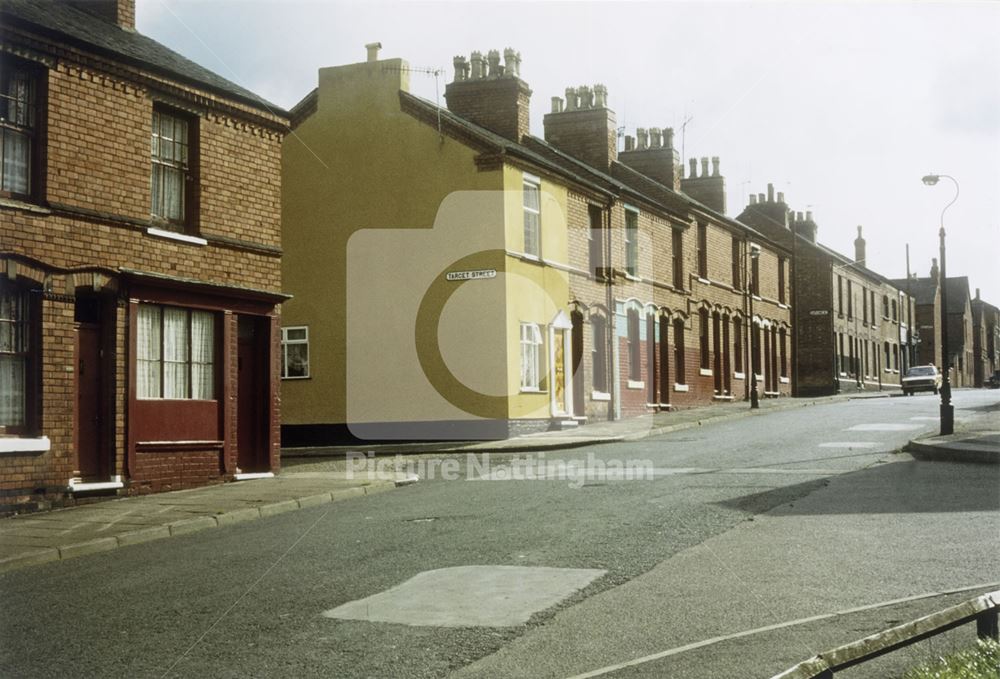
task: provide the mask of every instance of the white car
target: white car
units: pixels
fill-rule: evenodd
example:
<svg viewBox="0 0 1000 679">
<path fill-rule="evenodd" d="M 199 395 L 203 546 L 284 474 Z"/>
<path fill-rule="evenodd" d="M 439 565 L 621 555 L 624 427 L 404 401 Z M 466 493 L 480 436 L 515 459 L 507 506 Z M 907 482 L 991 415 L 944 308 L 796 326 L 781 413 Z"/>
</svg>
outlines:
<svg viewBox="0 0 1000 679">
<path fill-rule="evenodd" d="M 902 380 L 902 390 L 904 395 L 909 395 L 918 391 L 932 391 L 937 395 L 942 383 L 942 375 L 936 366 L 930 365 L 916 366 L 909 369 Z"/>
</svg>

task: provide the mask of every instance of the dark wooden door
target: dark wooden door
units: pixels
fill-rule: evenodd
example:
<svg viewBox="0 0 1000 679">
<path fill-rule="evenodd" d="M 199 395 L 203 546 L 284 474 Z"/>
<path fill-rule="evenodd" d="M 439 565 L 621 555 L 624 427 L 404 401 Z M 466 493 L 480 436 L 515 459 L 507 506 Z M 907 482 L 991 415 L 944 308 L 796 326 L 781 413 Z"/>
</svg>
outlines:
<svg viewBox="0 0 1000 679">
<path fill-rule="evenodd" d="M 584 341 L 584 321 L 582 313 L 578 311 L 571 312 L 572 332 L 571 342 L 572 346 L 572 364 L 573 372 L 572 376 L 573 394 L 573 414 L 580 417 L 585 416 L 585 378 L 583 365 Z"/>
<path fill-rule="evenodd" d="M 266 350 L 261 347 L 265 326 L 254 317 L 242 316 L 238 320 L 237 431 L 237 465 L 243 473 L 266 471 L 269 467 L 265 447 L 267 385 L 266 362 Z"/>
<path fill-rule="evenodd" d="M 104 478 L 107 474 L 105 462 L 101 453 L 101 425 L 102 400 L 101 377 L 102 373 L 101 356 L 100 326 L 92 324 L 79 324 L 77 335 L 77 363 L 76 444 L 79 471 L 84 479 Z"/>
</svg>

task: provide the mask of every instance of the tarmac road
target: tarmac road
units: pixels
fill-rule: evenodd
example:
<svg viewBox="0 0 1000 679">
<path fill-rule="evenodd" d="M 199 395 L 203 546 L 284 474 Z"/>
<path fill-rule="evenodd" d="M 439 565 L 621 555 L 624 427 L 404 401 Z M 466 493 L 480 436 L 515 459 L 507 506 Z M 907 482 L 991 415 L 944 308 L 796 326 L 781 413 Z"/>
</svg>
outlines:
<svg viewBox="0 0 1000 679">
<path fill-rule="evenodd" d="M 4 614 L 0 623 L 0 666 L 4 677 L 280 677 L 569 677 L 598 670 L 615 677 L 651 676 L 696 677 L 768 676 L 813 653 L 967 597 L 963 592 L 721 641 L 659 658 L 665 651 L 770 625 L 895 599 L 1000 581 L 1000 467 L 923 462 L 892 453 L 909 439 L 936 426 L 937 399 L 919 396 L 830 403 L 710 425 L 648 440 L 547 453 L 547 462 L 648 460 L 652 477 L 639 480 L 604 479 L 465 481 L 465 456 L 457 456 L 460 480 L 430 479 L 395 491 L 0 575 Z M 602 570 L 605 574 L 558 605 L 536 613 L 527 624 L 504 627 L 421 626 L 323 617 L 323 611 L 387 590 L 431 569 L 488 565 Z M 996 391 L 957 391 L 955 397 L 959 420 L 1000 399 Z M 494 479 L 513 475 L 513 456 L 492 455 L 490 472 Z M 470 592 L 462 603 L 490 611 L 491 602 Z M 312 461 L 287 470 L 321 472 L 328 463 Z"/>
</svg>

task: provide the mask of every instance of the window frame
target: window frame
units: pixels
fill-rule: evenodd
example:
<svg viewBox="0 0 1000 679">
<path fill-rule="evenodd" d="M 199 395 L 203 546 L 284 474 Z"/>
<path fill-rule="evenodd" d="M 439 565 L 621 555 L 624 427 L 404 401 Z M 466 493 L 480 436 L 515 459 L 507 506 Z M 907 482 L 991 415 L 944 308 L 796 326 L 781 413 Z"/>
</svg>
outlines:
<svg viewBox="0 0 1000 679">
<path fill-rule="evenodd" d="M 541 182 L 539 178 L 525 173 L 522 179 L 522 210 L 524 222 L 523 227 L 523 253 L 530 257 L 540 259 L 542 255 L 541 220 Z M 537 207 L 529 205 L 529 197 L 533 192 L 537 197 Z M 529 227 L 534 229 L 529 239 Z"/>
<path fill-rule="evenodd" d="M 697 222 L 697 239 L 698 277 L 705 280 L 709 279 L 708 270 L 709 263 L 708 252 L 708 225 L 703 222 Z"/>
<path fill-rule="evenodd" d="M 23 314 L 22 321 L 15 318 L 0 320 L 0 323 L 9 323 L 20 326 L 23 344 L 19 351 L 0 351 L 4 355 L 22 356 L 24 376 L 23 381 L 24 387 L 21 406 L 22 418 L 19 424 L 0 424 L 0 436 L 38 436 L 41 419 L 41 343 L 42 339 L 41 324 L 41 290 L 25 281 L 12 282 L 6 279 L 0 279 L 0 295 L 11 294 Z M 19 332 L 16 326 L 11 333 L 12 338 Z"/>
<path fill-rule="evenodd" d="M 685 323 L 683 319 L 678 318 L 673 320 L 674 350 L 674 374 L 675 384 L 686 384 L 685 347 L 684 333 L 685 331 Z"/>
<path fill-rule="evenodd" d="M 285 380 L 311 379 L 311 364 L 309 330 L 309 325 L 303 325 L 301 326 L 285 326 L 281 328 L 281 354 L 280 379 Z M 289 345 L 305 345 L 305 375 L 289 375 L 287 370 L 288 366 L 288 349 Z M 300 330 L 304 331 L 304 337 L 301 339 L 289 339 L 289 331 L 298 331 Z"/>
<path fill-rule="evenodd" d="M 597 392 L 604 393 L 609 393 L 607 362 L 607 338 L 608 326 L 607 319 L 602 315 L 592 315 L 590 321 L 592 340 L 592 389 Z"/>
<path fill-rule="evenodd" d="M 0 116 L 0 197 L 22 200 L 32 200 L 40 196 L 42 147 L 44 116 L 40 113 L 45 110 L 44 102 L 45 84 L 44 71 L 42 66 L 5 54 L 0 57 L 0 111 L 4 114 Z M 8 135 L 22 137 L 26 140 L 27 150 L 25 159 L 26 167 L 24 175 L 26 186 L 24 191 L 5 188 L 6 176 L 4 169 L 4 154 L 2 150 Z M 22 75 L 26 81 L 28 92 L 23 104 L 26 111 L 25 122 L 18 122 L 10 119 L 8 106 L 4 106 L 11 98 L 6 92 L 11 76 Z"/>
<path fill-rule="evenodd" d="M 631 308 L 626 311 L 627 327 L 628 350 L 629 372 L 628 379 L 632 381 L 637 382 L 642 380 L 641 359 L 641 332 L 639 318 L 639 312 L 636 308 Z"/>
<path fill-rule="evenodd" d="M 778 260 L 778 300 L 780 304 L 785 304 L 787 300 L 786 290 L 787 282 L 786 271 L 787 261 L 784 256 L 779 255 Z"/>
<path fill-rule="evenodd" d="M 598 206 L 589 203 L 588 210 L 589 227 L 588 232 L 588 252 L 590 273 L 597 279 L 604 279 L 606 275 L 606 270 L 604 246 L 604 227 L 603 210 Z"/>
<path fill-rule="evenodd" d="M 197 117 L 156 102 L 153 106 L 150 122 L 150 223 L 165 230 L 181 234 L 196 235 L 198 230 L 199 200 L 198 190 L 199 180 L 199 129 Z M 157 206 L 156 191 L 157 167 L 164 168 L 159 173 L 161 177 L 166 177 L 165 171 L 179 172 L 181 181 L 179 217 L 175 218 L 156 211 L 166 212 L 163 205 Z M 163 117 L 171 119 L 175 124 L 184 123 L 184 141 L 171 140 L 165 143 L 178 145 L 183 149 L 184 159 L 177 162 L 157 155 L 157 150 L 162 149 L 165 142 L 160 132 Z M 165 185 L 160 190 L 161 202 L 165 202 Z"/>
<path fill-rule="evenodd" d="M 625 213 L 625 223 L 624 234 L 626 255 L 625 264 L 626 275 L 636 278 L 639 278 L 638 266 L 639 262 L 638 257 L 639 250 L 638 243 L 639 227 L 638 223 L 639 219 L 639 210 L 627 206 L 624 211 Z"/>
<path fill-rule="evenodd" d="M 143 401 L 219 401 L 220 382 L 219 377 L 220 358 L 219 345 L 220 340 L 218 312 L 206 309 L 150 302 L 140 302 L 137 309 L 137 322 L 135 340 L 135 356 L 136 372 L 135 399 Z M 183 361 L 169 360 L 165 357 L 166 351 L 167 335 L 165 331 L 165 313 L 167 309 L 184 312 L 186 318 L 187 340 L 186 357 Z M 141 329 L 138 323 L 138 315 L 143 307 L 158 309 L 159 333 L 159 350 L 158 357 L 154 359 L 144 359 L 140 357 L 140 348 L 142 344 L 140 336 Z M 204 314 L 211 318 L 211 362 L 195 361 L 194 356 L 194 314 Z M 186 396 L 166 396 L 166 368 L 168 363 L 186 365 L 187 381 Z M 158 396 L 140 395 L 138 372 L 142 361 L 159 364 Z M 197 365 L 210 366 L 209 370 L 212 380 L 210 398 L 195 398 L 195 369 Z"/>
<path fill-rule="evenodd" d="M 739 291 L 743 289 L 743 276 L 741 260 L 742 260 L 743 242 L 739 237 L 733 235 L 731 248 L 732 268 L 732 285 L 735 290 Z"/>
<path fill-rule="evenodd" d="M 673 228 L 671 235 L 672 275 L 673 283 L 673 287 L 679 290 L 684 290 L 683 243 L 683 230 L 678 228 Z"/>
<path fill-rule="evenodd" d="M 703 371 L 712 369 L 709 340 L 709 313 L 707 309 L 702 308 L 698 310 L 699 318 L 699 337 L 700 359 L 700 367 Z"/>
<path fill-rule="evenodd" d="M 544 346 L 544 339 L 539 324 L 532 322 L 525 322 L 521 321 L 520 327 L 521 370 L 520 385 L 520 392 L 539 393 L 543 391 L 542 386 L 542 350 Z M 526 377 L 531 377 L 530 372 L 526 368 L 532 369 L 534 374 L 534 383 L 526 381 Z"/>
</svg>

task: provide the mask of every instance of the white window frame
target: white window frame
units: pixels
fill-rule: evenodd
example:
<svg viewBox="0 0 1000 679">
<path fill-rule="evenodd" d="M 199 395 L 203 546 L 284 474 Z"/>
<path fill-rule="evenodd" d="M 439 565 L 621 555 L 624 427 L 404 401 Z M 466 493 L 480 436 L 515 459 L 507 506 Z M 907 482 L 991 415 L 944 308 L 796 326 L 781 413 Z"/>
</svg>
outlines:
<svg viewBox="0 0 1000 679">
<path fill-rule="evenodd" d="M 281 380 L 309 379 L 311 376 L 311 370 L 309 330 L 309 326 L 290 326 L 281 328 Z M 288 375 L 288 345 L 305 345 L 306 349 L 305 370 L 305 375 Z M 304 331 L 304 337 L 300 339 L 289 339 L 289 331 L 300 331 Z"/>
<path fill-rule="evenodd" d="M 151 150 L 151 215 L 154 220 L 167 226 L 167 230 L 184 231 L 187 220 L 188 198 L 187 192 L 190 172 L 192 126 L 189 120 L 171 111 L 154 108 L 152 119 Z M 167 195 L 168 177 L 179 177 L 180 186 L 176 205 Z M 169 135 L 164 136 L 162 132 L 164 122 L 172 123 Z"/>
<path fill-rule="evenodd" d="M 206 310 L 153 303 L 141 303 L 138 309 L 156 309 L 157 336 L 156 353 L 147 357 L 142 356 L 143 338 L 138 335 L 142 332 L 141 322 L 136 332 L 136 371 L 142 371 L 147 363 L 159 372 L 156 383 L 147 386 L 155 388 L 156 394 L 143 393 L 142 384 L 137 377 L 136 396 L 137 400 L 218 400 L 218 386 L 216 374 L 218 338 L 215 312 Z M 165 315 L 167 311 L 183 312 L 184 316 L 184 344 L 178 348 L 184 352 L 168 359 Z M 207 319 L 211 334 L 207 354 L 197 358 L 194 327 L 197 317 Z M 183 366 L 186 376 L 184 394 L 171 393 L 168 397 L 167 371 L 170 366 Z M 207 398 L 200 392 L 198 375 L 208 375 L 207 387 L 211 395 Z"/>
<path fill-rule="evenodd" d="M 539 178 L 525 173 L 523 177 L 522 190 L 522 204 L 524 219 L 523 235 L 524 239 L 524 254 L 530 257 L 541 259 L 541 183 Z M 529 205 L 528 197 L 533 191 L 537 198 L 537 206 Z"/>
<path fill-rule="evenodd" d="M 521 368 L 520 391 L 525 392 L 541 392 L 541 381 L 542 369 L 541 362 L 543 343 L 543 337 L 538 324 L 531 322 L 520 322 L 520 329 Z"/>
</svg>

